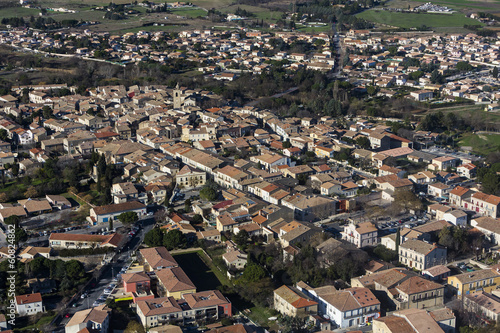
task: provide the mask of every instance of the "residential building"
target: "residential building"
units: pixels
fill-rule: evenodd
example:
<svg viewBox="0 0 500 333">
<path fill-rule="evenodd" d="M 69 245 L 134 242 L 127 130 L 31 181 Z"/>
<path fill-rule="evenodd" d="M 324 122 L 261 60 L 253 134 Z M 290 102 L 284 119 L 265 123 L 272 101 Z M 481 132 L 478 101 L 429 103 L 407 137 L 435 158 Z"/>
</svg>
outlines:
<svg viewBox="0 0 500 333">
<path fill-rule="evenodd" d="M 202 171 L 192 168 L 186 165 L 175 175 L 177 185 L 183 188 L 194 188 L 199 187 L 205 185 L 206 181 L 206 173 Z"/>
<path fill-rule="evenodd" d="M 470 199 L 462 201 L 463 208 L 473 211 L 482 216 L 487 216 L 495 218 L 500 217 L 499 213 L 500 213 L 499 207 L 500 205 L 500 197 L 493 195 L 486 194 L 481 192 L 476 192 L 471 195 Z"/>
<path fill-rule="evenodd" d="M 359 248 L 370 246 L 376 246 L 378 243 L 378 229 L 370 222 L 365 222 L 357 224 L 351 223 L 345 226 L 344 227 L 344 231 L 340 233 L 342 234 L 342 239 L 347 241 L 355 245 Z"/>
<path fill-rule="evenodd" d="M 45 312 L 45 308 L 43 305 L 42 297 L 40 293 L 35 293 L 31 294 L 27 294 L 15 296 L 16 307 L 16 311 L 19 316 L 24 316 L 28 315 L 29 316 L 34 315 L 38 313 Z"/>
<path fill-rule="evenodd" d="M 138 260 L 144 267 L 144 272 L 151 272 L 156 270 L 160 270 L 166 268 L 178 267 L 178 264 L 173 257 L 165 247 L 154 247 L 152 248 L 148 248 L 140 249 L 138 255 Z"/>
<path fill-rule="evenodd" d="M 157 287 L 159 295 L 167 297 L 172 297 L 175 299 L 180 299 L 184 294 L 195 293 L 196 291 L 196 287 L 185 273 L 180 267 L 171 267 L 169 268 L 163 268 L 155 272 L 158 280 L 158 285 Z"/>
<path fill-rule="evenodd" d="M 414 308 L 425 308 L 440 307 L 444 305 L 444 285 L 428 280 L 419 276 L 413 276 L 397 285 L 395 288 L 398 293 L 393 298 L 395 304 L 398 310 Z"/>
<path fill-rule="evenodd" d="M 441 248 L 435 244 L 430 244 L 424 241 L 415 239 L 410 239 L 403 243 L 399 247 L 399 262 L 411 268 L 414 268 L 421 271 L 433 266 L 446 264 L 446 260 L 447 252 L 445 248 Z"/>
<path fill-rule="evenodd" d="M 469 272 L 447 277 L 448 285 L 452 287 L 457 294 L 458 298 L 463 298 L 463 295 L 468 295 L 474 292 L 479 291 L 483 291 L 489 293 L 497 289 L 497 287 L 500 282 L 500 273 L 496 269 L 492 269 L 488 268 L 488 269 L 477 270 L 472 272 Z"/>
<path fill-rule="evenodd" d="M 110 317 L 111 317 L 109 311 L 104 310 L 105 305 L 101 305 L 101 306 L 80 311 L 76 312 L 65 326 L 65 333 L 71 333 L 86 332 L 84 331 L 91 332 L 106 333 L 109 331 Z"/>
<path fill-rule="evenodd" d="M 115 233 L 108 235 L 75 234 L 71 233 L 51 233 L 49 237 L 49 245 L 51 248 L 64 249 L 78 249 L 89 248 L 110 247 L 117 248 L 121 247 L 125 238 L 122 235 Z"/>
<path fill-rule="evenodd" d="M 482 291 L 477 291 L 464 296 L 464 301 L 463 303 L 466 310 L 476 314 L 486 319 L 491 320 L 497 322 L 500 318 L 500 297 L 494 294 L 486 292 L 481 290 Z"/>
<path fill-rule="evenodd" d="M 316 314 L 318 310 L 318 303 L 314 301 L 296 288 L 284 285 L 274 291 L 274 309 L 280 313 L 286 315 L 293 317 L 306 317 L 312 314 Z"/>
<path fill-rule="evenodd" d="M 146 205 L 138 201 L 130 201 L 121 203 L 95 207 L 91 208 L 89 220 L 94 224 L 101 223 L 108 223 L 110 219 L 116 219 L 120 214 L 128 212 L 135 212 L 139 218 L 146 215 Z"/>
</svg>

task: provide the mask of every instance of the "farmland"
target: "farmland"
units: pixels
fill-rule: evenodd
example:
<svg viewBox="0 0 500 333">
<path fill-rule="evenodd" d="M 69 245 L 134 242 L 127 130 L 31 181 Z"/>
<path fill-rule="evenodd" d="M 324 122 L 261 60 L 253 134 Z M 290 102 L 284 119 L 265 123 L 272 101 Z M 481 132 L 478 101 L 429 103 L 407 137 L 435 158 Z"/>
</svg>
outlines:
<svg viewBox="0 0 500 333">
<path fill-rule="evenodd" d="M 462 27 L 465 25 L 479 25 L 480 23 L 476 20 L 465 17 L 463 13 L 443 14 L 417 13 L 394 12 L 369 9 L 357 15 L 359 17 L 378 24 L 403 28 L 417 28 L 423 25 L 430 27 Z"/>
<path fill-rule="evenodd" d="M 469 133 L 462 136 L 458 142 L 459 146 L 464 147 L 471 147 L 471 150 L 476 153 L 485 156 L 492 152 L 499 151 L 500 149 L 500 134 L 473 134 Z"/>
</svg>

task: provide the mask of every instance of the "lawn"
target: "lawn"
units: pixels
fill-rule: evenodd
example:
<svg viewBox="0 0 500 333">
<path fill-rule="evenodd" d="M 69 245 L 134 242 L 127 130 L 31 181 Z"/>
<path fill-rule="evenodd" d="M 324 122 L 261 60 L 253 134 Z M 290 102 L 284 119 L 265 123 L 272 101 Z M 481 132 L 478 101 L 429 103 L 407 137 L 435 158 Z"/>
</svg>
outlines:
<svg viewBox="0 0 500 333">
<path fill-rule="evenodd" d="M 207 15 L 207 11 L 204 10 L 199 8 L 182 8 L 180 9 L 174 9 L 170 10 L 174 15 L 183 16 L 189 18 L 204 17 Z"/>
<path fill-rule="evenodd" d="M 296 29 L 299 31 L 309 33 L 314 33 L 327 32 L 331 31 L 331 26 L 329 25 L 324 25 L 326 26 L 312 27 L 307 26 L 299 27 Z"/>
<path fill-rule="evenodd" d="M 27 17 L 32 16 L 30 15 L 37 16 L 40 12 L 40 10 L 20 7 L 12 7 L 10 8 L 4 8 L 0 9 L 0 19 L 6 18 L 17 17 Z"/>
<path fill-rule="evenodd" d="M 460 147 L 472 147 L 472 151 L 478 154 L 483 155 L 487 155 L 492 152 L 500 151 L 500 134 L 466 134 L 461 137 L 458 143 Z"/>
<path fill-rule="evenodd" d="M 255 15 L 247 18 L 251 19 L 256 19 L 275 22 L 282 17 L 283 13 L 278 11 L 272 11 L 266 8 L 256 6 L 246 5 L 232 5 L 221 9 L 221 12 L 228 13 L 235 13 L 238 7 L 239 8 L 250 12 Z"/>
<path fill-rule="evenodd" d="M 197 251 L 195 252 L 185 253 L 173 255 L 175 259 L 179 265 L 195 285 L 198 291 L 211 290 L 217 289 L 222 283 L 217 276 L 213 270 L 217 271 L 217 268 L 215 266 L 211 268 L 201 259 L 201 256 L 204 255 L 202 251 Z M 227 282 L 227 278 L 223 281 Z"/>
<path fill-rule="evenodd" d="M 425 25 L 428 27 L 462 27 L 465 25 L 482 25 L 479 21 L 465 17 L 462 13 L 445 14 L 413 13 L 407 13 L 383 11 L 370 9 L 356 15 L 361 18 L 377 23 L 390 26 L 394 26 L 404 28 L 413 28 Z"/>
</svg>

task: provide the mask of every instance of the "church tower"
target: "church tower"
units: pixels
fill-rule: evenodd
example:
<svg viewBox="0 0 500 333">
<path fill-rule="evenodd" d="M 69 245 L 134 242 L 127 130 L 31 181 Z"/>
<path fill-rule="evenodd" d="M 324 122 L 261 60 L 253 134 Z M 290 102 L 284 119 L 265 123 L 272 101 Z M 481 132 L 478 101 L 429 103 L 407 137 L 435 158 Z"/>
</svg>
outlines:
<svg viewBox="0 0 500 333">
<path fill-rule="evenodd" d="M 181 109 L 181 91 L 179 87 L 179 86 L 178 82 L 174 90 L 173 91 L 173 95 L 174 109 Z"/>
</svg>

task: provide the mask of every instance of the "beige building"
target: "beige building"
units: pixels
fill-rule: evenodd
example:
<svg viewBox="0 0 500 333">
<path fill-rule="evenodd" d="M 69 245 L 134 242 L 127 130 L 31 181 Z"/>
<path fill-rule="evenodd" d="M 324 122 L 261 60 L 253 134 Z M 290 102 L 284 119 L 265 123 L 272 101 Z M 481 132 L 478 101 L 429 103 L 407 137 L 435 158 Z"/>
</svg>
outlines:
<svg viewBox="0 0 500 333">
<path fill-rule="evenodd" d="M 415 239 L 411 239 L 399 245 L 399 262 L 407 266 L 421 271 L 433 266 L 446 264 L 447 252 L 445 248 L 438 247 L 436 244 L 430 244 L 424 241 Z"/>
<path fill-rule="evenodd" d="M 397 309 L 402 310 L 400 309 L 424 308 L 439 307 L 444 305 L 444 285 L 425 279 L 419 276 L 414 276 L 404 281 L 394 288 L 399 292 L 393 299 Z"/>
<path fill-rule="evenodd" d="M 110 315 L 108 311 L 104 310 L 105 305 L 101 305 L 101 306 L 80 311 L 76 312 L 66 325 L 65 328 L 65 333 L 76 333 L 85 331 L 94 332 L 107 333 L 109 328 L 110 319 Z"/>
<path fill-rule="evenodd" d="M 455 317 L 450 309 L 445 308 L 434 311 L 428 311 L 420 309 L 411 309 L 394 312 L 392 315 L 387 316 L 376 319 L 373 323 L 373 333 L 453 333 L 455 329 Z"/>
<path fill-rule="evenodd" d="M 484 318 L 498 322 L 500 318 L 500 298 L 496 295 L 482 291 L 478 291 L 464 296 L 464 307 L 469 311 L 473 313 L 479 314 Z"/>
<path fill-rule="evenodd" d="M 140 249 L 138 257 L 140 262 L 144 267 L 144 271 L 149 272 L 156 270 L 160 270 L 164 268 L 178 267 L 178 264 L 173 257 L 165 247 L 156 247 L 150 248 Z"/>
<path fill-rule="evenodd" d="M 351 223 L 344 227 L 344 231 L 342 233 L 342 239 L 347 241 L 355 245 L 359 248 L 370 246 L 376 246 L 378 243 L 378 231 L 376 227 L 370 222 L 362 222 L 364 223 L 355 224 Z"/>
<path fill-rule="evenodd" d="M 176 174 L 176 182 L 178 187 L 185 188 L 194 188 L 205 185 L 206 181 L 206 173 L 202 171 L 192 168 L 186 165 Z"/>
<path fill-rule="evenodd" d="M 303 293 L 298 290 L 294 288 L 284 285 L 274 291 L 274 309 L 282 314 L 287 315 L 293 317 L 306 317 L 312 314 L 316 314 L 318 310 L 318 303 L 312 300 Z"/>
</svg>

